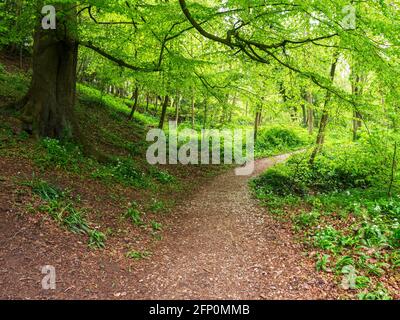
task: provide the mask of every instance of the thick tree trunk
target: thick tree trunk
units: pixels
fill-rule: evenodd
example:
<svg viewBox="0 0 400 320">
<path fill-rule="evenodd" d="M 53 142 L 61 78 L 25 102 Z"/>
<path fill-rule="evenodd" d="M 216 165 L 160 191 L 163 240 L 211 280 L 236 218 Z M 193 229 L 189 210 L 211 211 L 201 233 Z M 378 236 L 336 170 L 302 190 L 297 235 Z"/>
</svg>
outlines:
<svg viewBox="0 0 400 320">
<path fill-rule="evenodd" d="M 76 14 L 70 5 L 59 5 L 57 10 L 64 13 L 63 17 L 57 23 L 57 29 L 53 30 L 44 30 L 39 24 L 36 28 L 34 38 L 33 61 L 33 74 L 30 88 L 25 98 L 21 101 L 22 105 L 22 114 L 21 118 L 24 130 L 36 136 L 44 137 L 59 138 L 71 137 L 76 134 L 77 127 L 74 116 L 74 110 L 76 87 L 76 71 L 77 65 L 78 47 L 75 35 L 76 27 Z"/>
<path fill-rule="evenodd" d="M 164 125 L 165 119 L 166 114 L 169 103 L 169 96 L 167 95 L 164 100 L 163 106 L 162 107 L 162 111 L 159 124 L 159 129 L 163 129 Z"/>
</svg>

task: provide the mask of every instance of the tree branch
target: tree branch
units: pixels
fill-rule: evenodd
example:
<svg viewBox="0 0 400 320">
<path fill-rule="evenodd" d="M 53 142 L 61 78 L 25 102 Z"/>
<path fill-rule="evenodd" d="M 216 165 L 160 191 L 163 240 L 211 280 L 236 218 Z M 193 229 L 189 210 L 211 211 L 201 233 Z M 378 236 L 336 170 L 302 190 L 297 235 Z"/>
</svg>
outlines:
<svg viewBox="0 0 400 320">
<path fill-rule="evenodd" d="M 128 69 L 140 72 L 154 72 L 161 71 L 161 70 L 160 66 L 159 66 L 152 68 L 144 68 L 135 66 L 130 64 L 119 58 L 113 56 L 102 49 L 94 45 L 90 42 L 88 42 L 80 41 L 78 44 L 92 50 L 111 61 L 117 64 L 118 66 L 128 68 Z"/>
</svg>

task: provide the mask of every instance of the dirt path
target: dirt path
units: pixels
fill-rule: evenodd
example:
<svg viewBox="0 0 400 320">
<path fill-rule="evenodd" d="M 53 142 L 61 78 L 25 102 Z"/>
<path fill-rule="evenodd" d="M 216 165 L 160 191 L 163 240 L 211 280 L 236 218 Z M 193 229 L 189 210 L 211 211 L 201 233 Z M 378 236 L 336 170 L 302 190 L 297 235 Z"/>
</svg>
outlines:
<svg viewBox="0 0 400 320">
<path fill-rule="evenodd" d="M 10 202 L 6 184 L 0 196 L 0 249 L 0 298 L 41 299 L 250 299 L 324 299 L 335 298 L 336 287 L 316 273 L 314 263 L 303 256 L 301 246 L 295 243 L 289 226 L 275 221 L 258 204 L 251 196 L 248 186 L 248 177 L 237 176 L 231 171 L 215 178 L 208 184 L 199 187 L 199 191 L 192 195 L 188 195 L 188 200 L 177 207 L 168 219 L 171 223 L 164 233 L 164 239 L 152 250 L 152 257 L 133 264 L 124 257 L 108 252 L 88 250 L 84 243 L 77 243 L 74 235 L 41 221 L 29 222 L 33 217 L 20 218 L 15 211 L 9 209 Z M 41 267 L 48 264 L 55 265 L 57 273 L 57 289 L 45 291 L 41 287 L 42 274 Z M 284 160 L 286 155 L 257 162 L 255 174 L 259 174 L 266 168 Z"/>
<path fill-rule="evenodd" d="M 205 186 L 186 203 L 177 208 L 175 215 L 176 224 L 157 255 L 159 257 L 144 264 L 139 272 L 142 276 L 140 284 L 135 291 L 131 293 L 133 297 L 147 299 L 316 299 L 334 298 L 335 288 L 315 272 L 314 264 L 302 257 L 302 248 L 294 242 L 290 228 L 270 218 L 251 196 L 248 186 L 248 177 L 235 176 L 233 171 L 216 178 L 210 185 Z M 257 162 L 255 175 L 278 162 L 287 159 L 285 155 Z"/>
</svg>

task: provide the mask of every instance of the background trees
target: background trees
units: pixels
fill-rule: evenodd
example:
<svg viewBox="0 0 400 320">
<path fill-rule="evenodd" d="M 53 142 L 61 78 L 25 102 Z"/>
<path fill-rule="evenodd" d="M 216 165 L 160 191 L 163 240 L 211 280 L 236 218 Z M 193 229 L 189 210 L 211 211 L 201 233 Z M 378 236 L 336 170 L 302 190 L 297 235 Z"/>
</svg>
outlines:
<svg viewBox="0 0 400 320">
<path fill-rule="evenodd" d="M 400 180 L 398 167 L 399 123 L 399 5 L 392 0 L 364 1 L 322 0 L 267 1 L 263 0 L 185 0 L 167 1 L 145 0 L 56 0 L 57 29 L 48 31 L 40 27 L 44 2 L 19 0 L 0 2 L 0 103 L 12 101 L 11 117 L 6 118 L 1 107 L 0 117 L 7 125 L 0 124 L 0 154 L 32 157 L 39 167 L 56 168 L 115 186 L 121 184 L 143 191 L 150 186 L 154 192 L 163 189 L 169 197 L 167 185 L 175 186 L 183 171 L 190 184 L 194 184 L 194 168 L 179 167 L 171 174 L 150 166 L 143 157 L 146 152 L 145 134 L 150 128 L 161 127 L 168 133 L 168 120 L 175 121 L 180 129 L 236 128 L 255 129 L 256 157 L 264 157 L 299 150 L 288 162 L 268 171 L 252 184 L 256 195 L 280 215 L 292 205 L 290 217 L 298 230 L 306 230 L 308 241 L 321 250 L 316 267 L 340 273 L 345 262 L 365 270 L 361 283 L 370 273 L 383 274 L 381 270 L 398 267 L 399 228 L 398 224 Z M 129 204 L 136 220 L 139 207 Z M 95 152 L 96 147 L 105 153 L 104 159 Z M 23 128 L 21 133 L 14 125 L 20 122 Z M 333 259 L 329 270 L 327 255 Z"/>
<path fill-rule="evenodd" d="M 127 103 L 131 109 L 131 117 L 138 111 L 152 114 L 162 126 L 166 117 L 183 125 L 213 127 L 246 125 L 258 127 L 270 122 L 306 127 L 310 135 L 317 133 L 315 153 L 320 151 L 326 129 L 333 123 L 346 130 L 352 129 L 350 135 L 355 140 L 376 125 L 386 123 L 393 129 L 397 128 L 397 103 L 399 92 L 396 80 L 398 73 L 398 7 L 389 1 L 355 3 L 351 8 L 346 1 L 293 1 L 286 3 L 275 3 L 263 1 L 227 1 L 221 4 L 213 1 L 188 1 L 182 0 L 171 2 L 149 1 L 60 1 L 57 7 L 58 28 L 54 31 L 39 29 L 41 1 L 22 1 L 2 3 L 2 19 L 0 25 L 2 47 L 9 52 L 33 55 L 33 78 L 30 91 L 20 104 L 25 129 L 40 136 L 61 137 L 65 134 L 74 137 L 73 110 L 76 81 L 95 87 L 102 91 L 132 101 Z M 44 42 L 48 40 L 53 37 L 52 45 Z"/>
</svg>

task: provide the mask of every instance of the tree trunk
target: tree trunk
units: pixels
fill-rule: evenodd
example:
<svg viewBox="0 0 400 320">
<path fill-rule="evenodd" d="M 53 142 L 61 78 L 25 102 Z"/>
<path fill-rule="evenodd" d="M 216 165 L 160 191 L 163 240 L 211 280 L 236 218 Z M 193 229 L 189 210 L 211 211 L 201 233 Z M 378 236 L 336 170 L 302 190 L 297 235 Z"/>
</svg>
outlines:
<svg viewBox="0 0 400 320">
<path fill-rule="evenodd" d="M 181 97 L 178 93 L 176 97 L 175 108 L 176 108 L 175 111 L 175 120 L 177 126 L 179 123 L 179 115 L 180 109 Z"/>
<path fill-rule="evenodd" d="M 145 112 L 148 113 L 149 109 L 149 102 L 150 98 L 148 93 L 146 96 L 146 107 Z"/>
<path fill-rule="evenodd" d="M 157 116 L 159 112 L 159 102 L 163 103 L 162 102 L 162 98 L 161 98 L 157 95 L 156 94 L 155 101 L 155 108 L 153 114 L 155 116 Z"/>
<path fill-rule="evenodd" d="M 262 119 L 263 115 L 262 112 L 263 112 L 262 108 L 259 112 L 258 122 L 258 126 L 260 127 L 262 123 Z"/>
<path fill-rule="evenodd" d="M 302 125 L 303 127 L 307 127 L 307 111 L 305 103 L 302 103 L 301 107 L 302 109 Z"/>
<path fill-rule="evenodd" d="M 314 111 L 312 107 L 313 103 L 313 97 L 311 92 L 307 92 L 306 95 L 307 105 L 308 103 L 307 110 L 307 124 L 309 136 L 313 134 L 314 122 Z"/>
<path fill-rule="evenodd" d="M 362 121 L 361 123 L 362 116 L 359 112 L 355 111 L 353 113 L 353 141 L 357 141 L 359 137 L 358 133 L 358 129 L 362 127 Z"/>
<path fill-rule="evenodd" d="M 206 129 L 207 124 L 208 108 L 208 99 L 205 99 L 204 104 L 204 109 L 203 124 L 203 129 Z"/>
<path fill-rule="evenodd" d="M 132 98 L 135 100 L 133 101 L 135 101 L 130 114 L 129 116 L 129 120 L 132 120 L 134 116 L 134 114 L 136 110 L 138 105 L 139 93 L 139 87 L 137 86 L 136 85 L 134 93 Z"/>
<path fill-rule="evenodd" d="M 311 155 L 309 163 L 312 165 L 314 164 L 316 156 L 320 151 L 321 150 L 324 143 L 325 137 L 326 128 L 328 123 L 329 117 L 329 113 L 328 106 L 332 96 L 332 93 L 328 90 L 326 94 L 324 105 L 320 122 L 318 135 L 317 136 L 316 145 Z M 334 60 L 334 61 L 331 66 L 330 77 L 333 83 L 335 76 L 337 63 L 338 61 L 338 55 L 335 55 Z"/>
<path fill-rule="evenodd" d="M 357 141 L 358 139 L 358 129 L 361 128 L 362 124 L 361 121 L 362 117 L 361 113 L 356 110 L 354 111 L 353 112 L 353 141 Z M 356 78 L 356 82 L 352 87 L 352 89 L 353 95 L 358 96 L 361 94 L 360 84 L 361 80 L 361 77 L 357 75 Z"/>
<path fill-rule="evenodd" d="M 309 108 L 308 106 L 307 111 L 308 117 L 307 115 L 308 131 L 309 135 L 311 135 L 313 134 L 314 124 L 314 111 L 310 106 Z"/>
<path fill-rule="evenodd" d="M 76 13 L 71 5 L 62 4 L 57 6 L 57 12 L 63 12 L 62 16 L 57 15 L 58 19 L 57 24 L 57 29 L 44 30 L 39 23 L 36 27 L 34 37 L 33 60 L 33 74 L 29 90 L 27 94 L 21 102 L 22 110 L 22 114 L 21 118 L 24 130 L 33 135 L 42 137 L 61 138 L 71 137 L 76 134 L 77 126 L 74 115 L 74 110 L 76 87 L 76 75 L 78 51 L 78 47 L 76 39 Z"/>
<path fill-rule="evenodd" d="M 191 108 L 192 118 L 191 116 L 192 120 L 191 118 L 192 122 L 192 128 L 196 127 L 195 126 L 195 101 L 194 92 L 192 96 Z"/>
<path fill-rule="evenodd" d="M 257 141 L 258 131 L 259 125 L 260 127 L 261 116 L 261 112 L 260 108 L 257 108 L 255 117 L 254 128 L 254 140 L 255 144 Z"/>
<path fill-rule="evenodd" d="M 232 103 L 232 107 L 230 108 L 229 113 L 228 122 L 231 123 L 232 121 L 233 115 L 233 111 L 236 106 L 236 103 L 237 97 L 238 96 L 234 95 Z"/>
<path fill-rule="evenodd" d="M 159 124 L 159 129 L 163 129 L 164 125 L 165 119 L 166 114 L 169 103 L 169 98 L 168 94 L 165 98 L 162 108 L 162 111 Z"/>
</svg>

